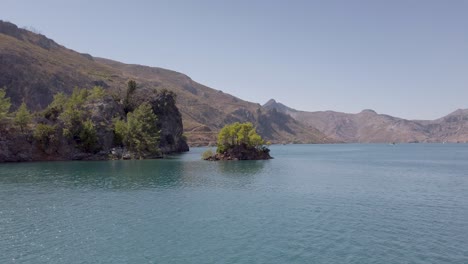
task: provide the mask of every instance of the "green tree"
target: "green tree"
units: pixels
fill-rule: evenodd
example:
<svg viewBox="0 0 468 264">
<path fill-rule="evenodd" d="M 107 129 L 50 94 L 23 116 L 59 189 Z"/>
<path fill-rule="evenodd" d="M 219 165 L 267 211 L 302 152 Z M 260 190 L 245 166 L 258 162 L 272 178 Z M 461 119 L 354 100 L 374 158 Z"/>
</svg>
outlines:
<svg viewBox="0 0 468 264">
<path fill-rule="evenodd" d="M 213 153 L 212 149 L 209 149 L 205 151 L 202 154 L 202 159 L 206 160 L 209 159 L 209 158 L 214 156 L 214 151 Z"/>
<path fill-rule="evenodd" d="M 99 149 L 97 145 L 97 134 L 94 123 L 89 119 L 84 122 L 83 123 L 82 128 L 79 135 L 80 139 L 80 144 L 78 145 L 82 148 L 81 149 L 87 152 L 95 152 Z"/>
<path fill-rule="evenodd" d="M 47 149 L 50 145 L 50 144 L 55 143 L 56 137 L 55 139 L 55 135 L 56 127 L 45 124 L 37 124 L 33 134 L 34 139 L 36 139 L 39 143 L 43 150 Z"/>
<path fill-rule="evenodd" d="M 26 104 L 23 102 L 15 114 L 14 123 L 20 127 L 21 132 L 24 132 L 24 130 L 28 125 L 33 117 L 31 115 L 27 108 Z"/>
<path fill-rule="evenodd" d="M 4 118 L 9 111 L 9 110 L 11 106 L 10 98 L 6 97 L 6 93 L 5 88 L 1 89 L 0 90 L 0 120 Z"/>
<path fill-rule="evenodd" d="M 238 146 L 243 146 L 249 148 L 255 148 L 260 149 L 265 144 L 263 140 L 260 135 L 258 135 L 252 123 L 248 122 L 244 123 L 239 123 L 237 122 L 232 124 L 224 126 L 220 131 L 218 135 L 217 148 L 217 153 L 222 153 L 231 148 Z"/>
<path fill-rule="evenodd" d="M 116 135 L 116 141 L 121 140 L 124 146 L 136 154 L 137 158 L 142 158 L 148 155 L 153 155 L 159 153 L 159 147 L 158 149 L 160 132 L 156 127 L 157 117 L 148 103 L 143 103 L 132 112 L 127 113 L 127 121 L 117 120 L 114 121 L 114 131 Z"/>
<path fill-rule="evenodd" d="M 135 92 L 137 88 L 137 83 L 133 80 L 129 80 L 127 84 L 127 88 L 126 93 L 123 104 L 125 113 L 127 113 L 133 111 L 133 107 L 131 103 L 131 98 L 132 96 Z"/>
<path fill-rule="evenodd" d="M 224 126 L 220 131 L 218 134 L 217 147 L 217 152 L 221 153 L 225 151 L 231 144 L 230 133 L 230 127 L 228 126 Z"/>
<path fill-rule="evenodd" d="M 64 106 L 65 106 L 68 101 L 68 97 L 63 92 L 59 92 L 53 96 L 53 100 L 49 106 L 50 107 L 54 107 L 60 110 L 60 112 L 63 111 Z"/>
<path fill-rule="evenodd" d="M 87 98 L 89 100 L 93 100 L 102 99 L 106 94 L 105 90 L 100 86 L 96 86 L 91 89 Z"/>
<path fill-rule="evenodd" d="M 72 95 L 70 97 L 67 101 L 67 106 L 82 106 L 86 101 L 90 93 L 87 89 L 83 89 L 75 88 L 73 91 Z"/>
<path fill-rule="evenodd" d="M 113 120 L 114 130 L 114 144 L 121 146 L 125 146 L 123 145 L 127 142 L 128 132 L 128 127 L 126 122 L 125 121 L 118 118 L 116 118 Z"/>
<path fill-rule="evenodd" d="M 80 134 L 83 127 L 84 111 L 82 106 L 85 103 L 89 93 L 86 89 L 81 89 L 75 88 L 71 96 L 65 102 L 63 108 L 63 112 L 59 116 L 59 118 L 64 124 L 63 134 L 67 137 L 76 141 L 80 141 Z M 62 97 L 57 99 L 62 100 Z"/>
<path fill-rule="evenodd" d="M 59 116 L 63 111 L 66 104 L 67 104 L 68 98 L 64 93 L 60 92 L 56 94 L 55 94 L 53 98 L 53 100 L 44 111 L 43 113 L 44 117 L 52 121 L 56 121 Z"/>
<path fill-rule="evenodd" d="M 265 142 L 261 137 L 261 136 L 257 134 L 255 130 L 251 130 L 248 135 L 249 139 L 248 142 L 249 146 L 257 148 L 263 147 L 264 144 L 265 146 Z"/>
<path fill-rule="evenodd" d="M 254 128 L 252 123 L 248 122 L 247 123 L 239 124 L 239 127 L 237 131 L 237 139 L 239 144 L 244 144 L 249 145 L 250 135 L 251 132 L 254 132 Z"/>
</svg>

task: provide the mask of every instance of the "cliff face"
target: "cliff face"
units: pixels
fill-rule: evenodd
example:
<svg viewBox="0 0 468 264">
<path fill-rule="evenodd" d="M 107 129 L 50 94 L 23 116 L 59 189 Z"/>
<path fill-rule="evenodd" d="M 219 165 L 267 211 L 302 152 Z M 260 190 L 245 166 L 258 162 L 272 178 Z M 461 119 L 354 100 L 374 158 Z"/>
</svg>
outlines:
<svg viewBox="0 0 468 264">
<path fill-rule="evenodd" d="M 148 101 L 151 105 L 154 113 L 158 116 L 157 127 L 160 131 L 160 143 L 159 147 L 164 154 L 188 151 L 189 147 L 183 134 L 183 130 L 182 117 L 176 105 L 176 94 L 170 91 L 166 90 L 155 92 L 155 90 L 147 89 L 142 89 L 137 92 L 132 103 L 136 106 L 146 101 Z"/>
<path fill-rule="evenodd" d="M 65 126 L 63 122 L 53 116 L 46 118 L 44 114 L 38 114 L 27 128 L 22 131 L 17 127 L 13 125 L 11 120 L 3 120 L 0 126 L 0 162 L 40 161 L 53 160 L 103 160 L 115 158 L 121 158 L 123 154 L 132 155 L 129 151 L 121 147 L 115 140 L 115 135 L 113 129 L 113 119 L 118 118 L 125 118 L 123 105 L 110 96 L 106 96 L 100 99 L 91 100 L 82 106 L 84 114 L 83 118 L 91 120 L 94 125 L 97 140 L 90 146 L 83 147 L 83 143 L 67 136 L 63 133 Z M 158 116 L 156 125 L 160 131 L 160 138 L 159 147 L 161 154 L 165 154 L 188 151 L 188 146 L 182 134 L 183 130 L 181 116 L 175 104 L 174 94 L 158 93 L 153 91 L 145 101 L 150 103 L 154 113 Z M 38 128 L 41 124 L 47 126 L 51 129 L 42 132 L 42 138 L 38 133 Z M 120 154 L 115 154 L 117 150 Z"/>
</svg>

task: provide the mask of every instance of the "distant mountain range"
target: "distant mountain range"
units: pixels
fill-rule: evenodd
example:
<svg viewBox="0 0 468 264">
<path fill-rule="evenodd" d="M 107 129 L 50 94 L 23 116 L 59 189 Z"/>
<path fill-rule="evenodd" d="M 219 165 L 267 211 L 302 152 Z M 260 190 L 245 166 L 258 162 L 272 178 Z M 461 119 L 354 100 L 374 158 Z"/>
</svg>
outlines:
<svg viewBox="0 0 468 264">
<path fill-rule="evenodd" d="M 255 124 L 259 133 L 273 143 L 285 142 L 312 143 L 332 142 L 322 133 L 314 128 L 308 127 L 285 114 L 280 112 L 267 110 L 257 103 L 248 102 L 218 90 L 207 87 L 194 81 L 186 75 L 173 71 L 160 68 L 126 64 L 107 59 L 97 58 L 90 55 L 76 52 L 60 45 L 45 36 L 18 27 L 12 23 L 0 21 L 0 87 L 6 87 L 7 96 L 11 98 L 14 110 L 24 101 L 31 110 L 43 110 L 52 100 L 54 94 L 61 91 L 69 95 L 75 87 L 88 88 L 95 86 L 101 86 L 115 93 L 122 93 L 126 86 L 127 81 L 131 79 L 135 80 L 141 88 L 169 89 L 177 94 L 177 106 L 182 114 L 184 131 L 190 145 L 206 145 L 216 142 L 216 135 L 220 128 L 229 123 L 250 121 Z"/>
<path fill-rule="evenodd" d="M 361 143 L 379 143 L 404 142 L 408 143 L 425 142 L 450 142 L 454 143 L 463 142 L 468 142 L 468 109 L 460 109 L 444 117 L 434 120 L 408 120 L 383 114 L 379 114 L 372 110 L 363 110 L 362 112 L 355 114 L 344 113 L 331 111 L 320 111 L 314 112 L 298 111 L 276 101 L 271 99 L 263 107 L 270 110 L 276 109 L 279 112 L 289 115 L 298 121 L 307 125 L 313 126 L 330 138 L 339 142 L 343 142 L 350 143 L 354 142 Z"/>
<path fill-rule="evenodd" d="M 442 118 L 430 121 L 410 120 L 379 114 L 371 110 L 365 110 L 357 114 L 351 114 L 329 111 L 311 112 L 299 111 L 272 100 L 262 106 L 257 103 L 248 102 L 231 95 L 198 83 L 182 73 L 160 68 L 127 64 L 76 52 L 60 45 L 43 35 L 19 28 L 14 24 L 0 20 L 0 87 L 4 87 L 13 104 L 12 110 L 17 109 L 23 100 L 31 110 L 39 111 L 45 108 L 52 100 L 54 94 L 58 92 L 71 93 L 75 87 L 88 88 L 99 86 L 119 95 L 124 92 L 128 80 L 134 79 L 141 88 L 169 89 L 177 94 L 177 105 L 182 115 L 184 132 L 191 146 L 215 144 L 217 133 L 222 126 L 234 122 L 252 122 L 262 136 L 273 143 L 322 143 L 345 142 L 468 142 L 468 110 L 458 110 Z"/>
</svg>

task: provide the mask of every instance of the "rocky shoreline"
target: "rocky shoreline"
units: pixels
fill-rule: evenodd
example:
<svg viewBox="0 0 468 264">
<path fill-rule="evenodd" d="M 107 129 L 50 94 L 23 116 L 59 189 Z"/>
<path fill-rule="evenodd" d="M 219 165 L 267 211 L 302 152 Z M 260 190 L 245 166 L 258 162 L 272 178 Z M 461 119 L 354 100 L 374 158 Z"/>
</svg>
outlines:
<svg viewBox="0 0 468 264">
<path fill-rule="evenodd" d="M 240 146 L 236 146 L 226 150 L 222 153 L 216 153 L 203 158 L 204 160 L 213 161 L 228 161 L 249 160 L 268 160 L 273 158 L 269 155 L 270 150 L 266 147 L 258 148 L 250 148 L 243 145 Z"/>
<path fill-rule="evenodd" d="M 86 100 L 80 108 L 83 118 L 92 123 L 92 137 L 86 137 L 85 130 L 81 131 L 79 139 L 65 134 L 67 126 L 60 118 L 57 113 L 53 112 L 54 108 L 49 108 L 43 111 L 33 113 L 32 120 L 23 128 L 16 126 L 10 116 L 0 121 L 0 162 L 51 161 L 82 160 L 145 159 L 163 158 L 166 154 L 186 152 L 189 148 L 183 134 L 183 128 L 181 115 L 175 104 L 175 95 L 169 92 L 146 89 L 141 89 L 135 93 L 134 105 L 139 105 L 144 102 L 148 104 L 151 110 L 157 117 L 153 124 L 158 133 L 159 139 L 154 144 L 155 151 L 148 151 L 144 149 L 140 151 L 132 150 L 117 140 L 114 124 L 116 118 L 123 118 L 125 115 L 122 103 L 109 95 L 105 95 L 101 98 Z M 89 138 L 94 140 L 83 141 Z"/>
</svg>

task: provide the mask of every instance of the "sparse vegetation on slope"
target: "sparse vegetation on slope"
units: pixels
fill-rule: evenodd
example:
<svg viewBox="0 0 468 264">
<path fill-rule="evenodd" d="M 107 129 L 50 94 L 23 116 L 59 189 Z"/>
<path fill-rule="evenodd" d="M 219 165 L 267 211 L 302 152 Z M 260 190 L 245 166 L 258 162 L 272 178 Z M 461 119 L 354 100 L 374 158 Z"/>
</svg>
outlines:
<svg viewBox="0 0 468 264">
<path fill-rule="evenodd" d="M 43 36 L 17 27 L 13 24 L 0 21 L 0 87 L 7 86 L 6 94 L 11 98 L 12 110 L 16 110 L 23 101 L 31 111 L 44 110 L 53 100 L 53 96 L 59 93 L 71 96 L 74 87 L 88 87 L 101 86 L 114 97 L 122 98 L 125 106 L 125 113 L 135 108 L 144 96 L 138 91 L 147 91 L 152 94 L 151 89 L 156 88 L 160 91 L 164 89 L 177 94 L 177 106 L 180 112 L 183 123 L 184 131 L 177 131 L 180 135 L 184 133 L 191 145 L 206 145 L 216 142 L 217 133 L 224 125 L 236 122 L 251 122 L 257 127 L 260 134 L 267 140 L 274 142 L 287 142 L 318 143 L 326 141 L 326 137 L 318 131 L 305 126 L 286 116 L 280 124 L 275 118 L 279 116 L 270 114 L 258 104 L 244 101 L 221 91 L 210 88 L 197 83 L 184 74 L 160 68 L 125 64 L 72 51 Z M 161 145 L 172 140 L 169 136 L 161 134 Z M 130 89 L 127 83 L 128 79 L 133 79 L 138 85 Z M 56 108 L 51 108 L 49 114 L 54 116 Z M 167 122 L 160 116 L 160 122 Z"/>
</svg>

